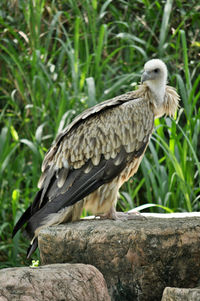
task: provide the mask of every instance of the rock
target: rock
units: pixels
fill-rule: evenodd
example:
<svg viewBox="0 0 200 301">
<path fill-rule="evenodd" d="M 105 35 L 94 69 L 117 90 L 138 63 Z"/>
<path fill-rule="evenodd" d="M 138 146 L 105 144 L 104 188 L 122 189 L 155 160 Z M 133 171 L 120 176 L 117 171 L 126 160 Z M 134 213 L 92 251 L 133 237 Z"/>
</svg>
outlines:
<svg viewBox="0 0 200 301">
<path fill-rule="evenodd" d="M 156 218 L 149 217 L 145 220 L 114 221 L 110 220 L 84 220 L 76 222 L 44 229 L 40 232 L 39 239 L 39 246 L 41 258 L 43 264 L 49 263 L 66 262 L 75 263 L 79 262 L 95 265 L 102 273 L 106 281 L 112 300 L 154 301 L 161 300 L 164 288 L 168 286 L 183 287 L 195 287 L 200 277 L 200 217 L 190 217 L 184 218 Z"/>
<path fill-rule="evenodd" d="M 163 296 L 161 301 L 199 301 L 200 299 L 200 288 L 189 289 L 183 288 L 166 287 L 164 291 Z"/>
<path fill-rule="evenodd" d="M 0 270 L 0 301 L 54 301 L 92 301 L 96 300 L 101 301 L 110 301 L 105 281 L 101 273 L 94 267 L 90 265 L 78 264 L 54 264 L 35 268 L 25 267 L 4 269 Z"/>
</svg>

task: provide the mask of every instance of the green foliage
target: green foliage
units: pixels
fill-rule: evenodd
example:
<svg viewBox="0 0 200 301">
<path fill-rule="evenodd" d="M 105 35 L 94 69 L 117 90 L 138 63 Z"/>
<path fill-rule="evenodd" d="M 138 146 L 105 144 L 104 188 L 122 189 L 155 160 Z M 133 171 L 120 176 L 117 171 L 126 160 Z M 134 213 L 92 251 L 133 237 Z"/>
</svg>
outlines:
<svg viewBox="0 0 200 301">
<path fill-rule="evenodd" d="M 37 268 L 39 265 L 39 260 L 32 260 L 32 262 L 30 266 L 32 268 Z"/>
<path fill-rule="evenodd" d="M 20 233 L 12 240 L 11 235 L 13 226 L 21 214 L 28 206 L 36 193 L 42 159 L 56 134 L 70 122 L 72 118 L 84 109 L 106 99 L 131 90 L 140 79 L 140 72 L 147 59 L 160 56 L 167 64 L 169 69 L 169 81 L 171 85 L 176 86 L 181 97 L 180 109 L 175 120 L 166 117 L 155 121 L 156 129 L 137 175 L 122 187 L 119 207 L 124 210 L 133 208 L 144 209 L 149 208 L 153 211 L 199 211 L 200 187 L 199 139 L 200 127 L 200 111 L 199 107 L 200 93 L 200 65 L 199 60 L 200 44 L 198 38 L 200 23 L 199 7 L 194 0 L 190 1 L 170 0 L 163 2 L 143 0 L 131 1 L 98 1 L 94 0 L 72 1 L 58 1 L 32 0 L 24 1 L 2 0 L 0 10 L 0 59 L 1 65 L 0 82 L 0 214 L 0 257 L 1 267 L 27 264 L 25 257 L 27 242 Z M 39 258 L 37 252 L 35 259 Z"/>
</svg>

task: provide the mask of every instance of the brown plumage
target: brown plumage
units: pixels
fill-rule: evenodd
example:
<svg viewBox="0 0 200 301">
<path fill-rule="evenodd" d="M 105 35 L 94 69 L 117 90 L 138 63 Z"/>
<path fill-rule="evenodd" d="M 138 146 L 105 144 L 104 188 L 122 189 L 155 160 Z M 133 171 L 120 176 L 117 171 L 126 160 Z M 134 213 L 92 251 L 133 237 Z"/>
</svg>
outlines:
<svg viewBox="0 0 200 301">
<path fill-rule="evenodd" d="M 74 119 L 56 139 L 52 146 L 45 156 L 42 166 L 42 174 L 38 184 L 39 190 L 33 202 L 20 219 L 14 228 L 13 235 L 27 222 L 26 231 L 32 241 L 28 253 L 29 258 L 37 246 L 37 237 L 41 228 L 66 222 L 78 220 L 84 207 L 94 214 L 114 219 L 121 218 L 130 218 L 130 214 L 116 213 L 115 208 L 119 189 L 123 183 L 136 173 L 145 151 L 152 133 L 155 118 L 166 114 L 170 116 L 174 114 L 178 106 L 179 97 L 174 88 L 166 86 L 167 72 L 165 64 L 159 59 L 149 61 L 145 64 L 142 79 L 143 84 L 136 90 L 103 102 L 85 111 Z"/>
</svg>

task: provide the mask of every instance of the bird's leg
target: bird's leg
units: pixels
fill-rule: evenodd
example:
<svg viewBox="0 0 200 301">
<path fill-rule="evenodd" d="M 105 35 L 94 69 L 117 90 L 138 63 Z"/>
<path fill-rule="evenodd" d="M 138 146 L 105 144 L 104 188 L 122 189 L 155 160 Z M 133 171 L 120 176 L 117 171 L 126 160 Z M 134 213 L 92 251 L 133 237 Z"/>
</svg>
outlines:
<svg viewBox="0 0 200 301">
<path fill-rule="evenodd" d="M 104 219 L 121 220 L 128 220 L 135 219 L 142 220 L 146 218 L 143 216 L 138 212 L 118 212 L 116 211 L 114 206 L 112 206 L 110 210 L 106 213 L 104 214 L 102 214 L 96 215 L 101 218 L 99 219 Z"/>
</svg>

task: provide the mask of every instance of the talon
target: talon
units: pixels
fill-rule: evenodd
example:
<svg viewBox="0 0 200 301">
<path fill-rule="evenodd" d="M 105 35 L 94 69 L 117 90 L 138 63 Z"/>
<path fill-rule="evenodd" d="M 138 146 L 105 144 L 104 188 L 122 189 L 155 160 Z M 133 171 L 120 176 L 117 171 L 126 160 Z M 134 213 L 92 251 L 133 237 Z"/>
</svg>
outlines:
<svg viewBox="0 0 200 301">
<path fill-rule="evenodd" d="M 147 219 L 138 212 L 116 212 L 117 219 L 124 220 L 128 220 L 135 219 L 140 220 Z"/>
<path fill-rule="evenodd" d="M 112 209 L 108 212 L 104 214 L 100 214 L 95 216 L 95 218 L 99 217 L 100 219 L 104 219 L 121 220 L 129 220 L 134 219 L 141 220 L 145 220 L 146 218 L 145 216 L 141 215 L 141 213 L 136 211 L 132 212 L 118 212 L 114 210 L 116 209 L 110 208 Z"/>
</svg>

